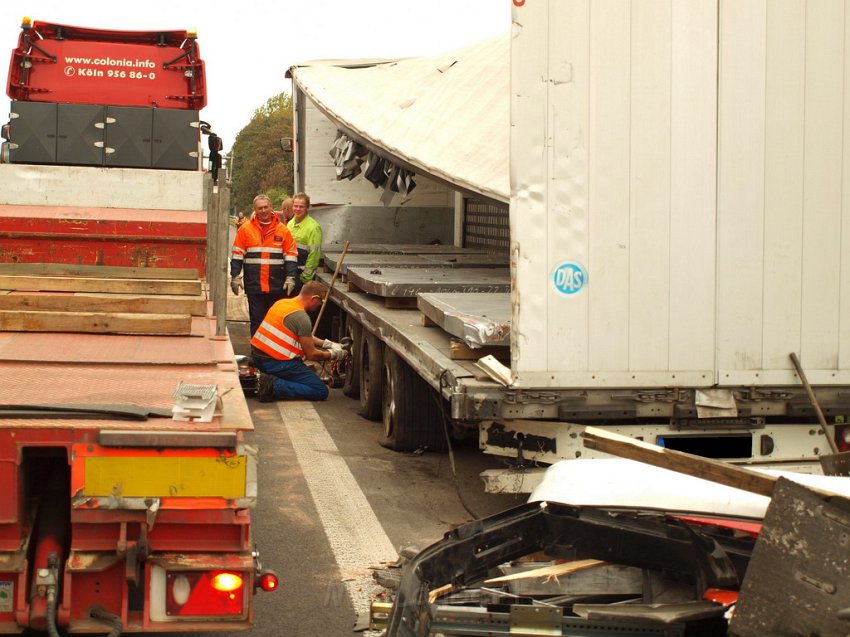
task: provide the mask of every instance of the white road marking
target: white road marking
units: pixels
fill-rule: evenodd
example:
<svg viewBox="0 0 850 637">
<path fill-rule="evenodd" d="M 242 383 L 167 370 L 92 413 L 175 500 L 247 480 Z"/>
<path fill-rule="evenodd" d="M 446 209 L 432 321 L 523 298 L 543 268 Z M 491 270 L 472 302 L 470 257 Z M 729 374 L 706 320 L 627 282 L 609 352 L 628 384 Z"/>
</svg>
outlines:
<svg viewBox="0 0 850 637">
<path fill-rule="evenodd" d="M 383 590 L 374 583 L 370 568 L 397 559 L 397 553 L 371 507 L 312 404 L 305 401 L 286 401 L 277 403 L 282 418 L 342 576 L 343 582 L 357 614 L 368 612 L 373 595 Z"/>
</svg>

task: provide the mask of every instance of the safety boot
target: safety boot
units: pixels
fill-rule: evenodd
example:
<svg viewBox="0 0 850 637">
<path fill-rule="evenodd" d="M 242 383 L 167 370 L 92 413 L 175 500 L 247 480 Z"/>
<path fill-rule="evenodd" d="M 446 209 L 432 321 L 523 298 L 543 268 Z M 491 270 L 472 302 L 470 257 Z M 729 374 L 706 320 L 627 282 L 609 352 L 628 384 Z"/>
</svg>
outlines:
<svg viewBox="0 0 850 637">
<path fill-rule="evenodd" d="M 258 374 L 257 397 L 260 402 L 270 402 L 274 400 L 273 377 L 260 371 Z"/>
</svg>

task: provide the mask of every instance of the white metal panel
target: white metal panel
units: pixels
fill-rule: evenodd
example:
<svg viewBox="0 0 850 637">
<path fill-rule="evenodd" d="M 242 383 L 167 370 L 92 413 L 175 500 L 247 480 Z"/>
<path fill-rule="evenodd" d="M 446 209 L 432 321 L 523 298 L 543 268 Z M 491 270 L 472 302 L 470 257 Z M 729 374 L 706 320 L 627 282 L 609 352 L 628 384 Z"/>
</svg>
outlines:
<svg viewBox="0 0 850 637">
<path fill-rule="evenodd" d="M 764 256 L 765 264 L 764 287 L 764 364 L 767 369 L 786 369 L 789 365 L 789 351 L 799 351 L 801 322 L 802 274 L 802 219 L 804 147 L 805 35 L 805 4 L 797 0 L 774 0 L 767 5 L 770 28 L 766 33 L 766 76 L 765 169 Z"/>
<path fill-rule="evenodd" d="M 842 323 L 841 309 L 848 307 L 848 285 L 840 253 L 850 229 L 845 205 L 847 92 L 846 8 L 843 0 L 726 1 L 722 2 L 720 46 L 718 213 L 718 380 L 723 384 L 799 383 L 791 371 L 788 353 L 797 350 L 812 384 L 847 382 L 848 370 L 839 366 L 839 354 L 849 327 Z"/>
<path fill-rule="evenodd" d="M 550 52 L 546 76 L 548 110 L 547 115 L 546 155 L 548 178 L 545 182 L 548 217 L 538 228 L 524 222 L 523 227 L 526 239 L 522 249 L 534 251 L 533 259 L 548 273 L 565 260 L 575 261 L 589 268 L 588 144 L 589 98 L 589 37 L 590 2 L 550 3 L 548 20 Z M 569 296 L 557 293 L 547 286 L 540 286 L 546 297 L 547 331 L 537 336 L 546 341 L 546 370 L 584 370 L 588 368 L 588 295 L 586 290 Z M 521 352 L 520 362 L 528 361 Z"/>
<path fill-rule="evenodd" d="M 806 2 L 806 53 L 804 177 L 803 254 L 802 337 L 800 347 L 801 362 L 805 369 L 836 369 L 838 353 L 838 326 L 842 205 L 842 129 L 845 89 L 843 84 L 846 55 L 844 51 L 844 2 L 832 1 Z"/>
<path fill-rule="evenodd" d="M 511 267 L 513 276 L 511 350 L 513 371 L 546 369 L 548 365 L 547 313 L 548 283 L 546 248 L 548 205 L 546 197 L 548 177 L 547 157 L 549 152 L 547 98 L 548 73 L 545 66 L 548 54 L 547 6 L 527 3 L 521 7 L 513 6 L 512 16 L 510 144 L 511 152 L 510 173 L 511 201 L 510 205 Z M 576 333 L 574 339 L 585 339 L 585 335 Z"/>
<path fill-rule="evenodd" d="M 630 368 L 642 370 L 665 370 L 668 362 L 670 313 L 669 284 L 670 275 L 671 107 L 672 92 L 671 81 L 671 3 L 666 1 L 632 3 L 631 76 L 631 249 L 629 309 L 630 321 Z"/>
<path fill-rule="evenodd" d="M 629 266 L 631 250 L 630 231 L 630 88 L 631 56 L 621 54 L 631 49 L 631 12 L 629 3 L 596 3 L 591 6 L 592 19 L 590 25 L 590 72 L 595 79 L 590 85 L 589 144 L 593 150 L 588 159 L 589 183 L 589 206 L 594 212 L 589 219 L 590 235 L 593 239 L 589 249 L 589 268 L 592 272 L 592 282 L 587 291 L 589 298 L 589 368 L 602 370 L 627 369 L 629 361 Z"/>
<path fill-rule="evenodd" d="M 94 167 L 12 164 L 0 164 L 0 190 L 5 204 L 85 207 L 200 211 L 206 210 L 203 185 L 205 173 L 197 171 L 161 170 L 144 170 L 128 168 L 108 168 Z"/>
<path fill-rule="evenodd" d="M 621 386 L 685 384 L 702 385 L 713 383 L 714 335 L 714 233 L 716 137 L 716 2 L 680 3 L 662 2 L 579 2 L 527 3 L 515 9 L 512 72 L 512 234 L 516 275 L 512 357 L 517 386 Z M 576 261 L 587 269 L 588 280 L 582 291 L 565 296 L 554 288 L 553 273 L 563 261 Z"/>
<path fill-rule="evenodd" d="M 720 19 L 719 92 L 718 249 L 718 361 L 721 383 L 725 381 L 724 374 L 735 369 L 760 369 L 762 362 L 764 231 L 765 76 L 766 0 L 737 0 L 722 3 Z"/>
<path fill-rule="evenodd" d="M 717 56 L 717 2 L 711 0 L 699 2 L 672 2 L 672 101 L 671 105 L 670 282 L 669 369 L 674 371 L 694 369 L 713 370 L 715 357 L 715 242 L 716 222 L 717 118 L 716 114 L 717 92 L 716 72 Z M 704 380 L 714 381 L 711 373 Z"/>
<path fill-rule="evenodd" d="M 840 370 L 850 369 L 850 258 L 842 258 L 839 274 L 841 282 L 839 313 L 840 319 L 838 337 L 838 366 Z M 850 11 L 845 11 L 844 22 L 845 41 L 844 46 L 844 67 L 843 84 L 846 91 L 850 84 L 850 40 Z M 850 206 L 843 204 L 842 213 L 842 226 L 841 255 L 850 255 L 850 210 Z M 844 111 L 842 117 L 843 124 L 842 129 L 846 133 L 843 137 L 843 157 L 850 157 L 850 126 L 850 105 L 845 100 Z M 842 203 L 850 201 L 850 161 L 844 160 L 842 164 Z"/>
</svg>

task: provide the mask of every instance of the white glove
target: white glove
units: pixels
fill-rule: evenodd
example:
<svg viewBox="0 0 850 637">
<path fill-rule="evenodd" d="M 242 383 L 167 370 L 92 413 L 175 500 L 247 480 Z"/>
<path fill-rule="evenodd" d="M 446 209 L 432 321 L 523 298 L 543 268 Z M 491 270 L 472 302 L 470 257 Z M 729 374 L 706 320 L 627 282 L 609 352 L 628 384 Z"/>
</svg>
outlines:
<svg viewBox="0 0 850 637">
<path fill-rule="evenodd" d="M 342 345 L 333 341 L 327 339 L 322 342 L 321 348 L 325 350 L 329 350 L 342 349 Z"/>
<path fill-rule="evenodd" d="M 291 296 L 294 290 L 296 285 L 294 277 L 288 276 L 290 277 L 286 277 L 283 286 L 284 290 L 288 296 Z"/>
<path fill-rule="evenodd" d="M 232 276 L 230 283 L 231 289 L 234 295 L 239 295 L 239 289 L 243 288 L 242 275 L 238 275 L 233 277 Z"/>
<path fill-rule="evenodd" d="M 344 360 L 350 356 L 350 352 L 344 349 L 341 346 L 337 349 L 329 349 L 330 355 L 330 360 Z"/>
</svg>

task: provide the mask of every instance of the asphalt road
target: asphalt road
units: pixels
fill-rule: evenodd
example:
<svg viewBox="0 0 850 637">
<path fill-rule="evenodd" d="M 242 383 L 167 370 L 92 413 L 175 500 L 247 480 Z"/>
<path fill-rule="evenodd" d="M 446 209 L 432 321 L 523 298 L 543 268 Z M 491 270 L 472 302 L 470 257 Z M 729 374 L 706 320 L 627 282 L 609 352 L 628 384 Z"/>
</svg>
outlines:
<svg viewBox="0 0 850 637">
<path fill-rule="evenodd" d="M 372 570 L 385 559 L 393 559 L 400 548 L 413 545 L 422 548 L 441 538 L 445 532 L 476 517 L 485 516 L 524 502 L 522 496 L 484 494 L 479 472 L 500 465 L 497 459 L 482 456 L 473 439 L 455 448 L 456 479 L 447 454 L 401 454 L 384 449 L 377 443 L 380 425 L 357 415 L 358 403 L 333 388 L 329 400 L 317 403 L 295 402 L 260 403 L 248 398 L 256 429 L 246 440 L 259 448 L 258 506 L 254 514 L 254 532 L 263 565 L 277 570 L 282 585 L 275 593 L 258 595 L 255 604 L 255 627 L 252 634 L 297 637 L 352 635 L 357 614 L 380 589 L 372 585 Z M 236 354 L 248 353 L 248 330 L 245 322 L 228 323 Z"/>
</svg>

